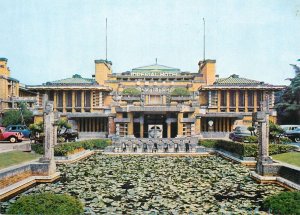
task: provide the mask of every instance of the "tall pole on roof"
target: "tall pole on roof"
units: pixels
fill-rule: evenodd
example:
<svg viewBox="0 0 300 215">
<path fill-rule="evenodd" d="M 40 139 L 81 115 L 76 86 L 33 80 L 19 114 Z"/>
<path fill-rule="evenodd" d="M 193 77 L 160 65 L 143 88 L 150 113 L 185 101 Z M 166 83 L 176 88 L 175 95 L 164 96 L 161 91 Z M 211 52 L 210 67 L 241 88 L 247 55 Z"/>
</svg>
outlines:
<svg viewBox="0 0 300 215">
<path fill-rule="evenodd" d="M 157 57 L 156 59 L 156 65 L 157 63 Z"/>
<path fill-rule="evenodd" d="M 107 17 L 106 19 L 106 62 L 107 60 Z"/>
<path fill-rule="evenodd" d="M 203 61 L 205 61 L 205 18 L 203 18 L 203 25 L 204 29 L 203 40 Z"/>
</svg>

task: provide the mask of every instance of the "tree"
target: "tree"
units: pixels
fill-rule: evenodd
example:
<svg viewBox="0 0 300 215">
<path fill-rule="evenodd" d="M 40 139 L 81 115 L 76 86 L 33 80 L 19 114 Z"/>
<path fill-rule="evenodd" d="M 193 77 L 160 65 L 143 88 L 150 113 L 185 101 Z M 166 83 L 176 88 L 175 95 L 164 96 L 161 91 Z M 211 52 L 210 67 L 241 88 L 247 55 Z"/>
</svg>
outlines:
<svg viewBox="0 0 300 215">
<path fill-rule="evenodd" d="M 276 107 L 278 114 L 278 119 L 280 124 L 300 124 L 300 67 L 296 65 L 292 64 L 291 65 L 295 71 L 295 77 L 288 80 L 292 81 L 291 82 L 289 86 L 284 90 Z M 300 59 L 297 60 L 300 61 Z"/>
<path fill-rule="evenodd" d="M 249 130 L 251 132 L 251 136 L 254 135 L 255 135 L 255 127 L 251 126 L 250 126 L 246 129 Z"/>
<path fill-rule="evenodd" d="M 33 114 L 29 109 L 28 111 L 27 103 L 22 102 L 20 103 L 19 104 L 19 109 L 17 110 L 10 110 L 4 113 L 3 119 L 2 122 L 3 126 L 13 125 L 20 124 L 25 125 L 29 125 L 33 120 Z"/>
</svg>

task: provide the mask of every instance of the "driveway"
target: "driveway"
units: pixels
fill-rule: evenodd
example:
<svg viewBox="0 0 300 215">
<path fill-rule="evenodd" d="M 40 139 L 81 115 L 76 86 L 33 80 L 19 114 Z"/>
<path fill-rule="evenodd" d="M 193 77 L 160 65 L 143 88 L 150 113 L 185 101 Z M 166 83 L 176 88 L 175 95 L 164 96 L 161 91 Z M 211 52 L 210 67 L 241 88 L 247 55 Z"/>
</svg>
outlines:
<svg viewBox="0 0 300 215">
<path fill-rule="evenodd" d="M 20 143 L 12 143 L 5 141 L 0 141 L 0 153 L 11 151 L 15 150 L 13 149 L 19 146 L 24 146 L 22 145 L 30 144 L 30 143 L 29 139 L 28 141 L 24 141 Z"/>
</svg>

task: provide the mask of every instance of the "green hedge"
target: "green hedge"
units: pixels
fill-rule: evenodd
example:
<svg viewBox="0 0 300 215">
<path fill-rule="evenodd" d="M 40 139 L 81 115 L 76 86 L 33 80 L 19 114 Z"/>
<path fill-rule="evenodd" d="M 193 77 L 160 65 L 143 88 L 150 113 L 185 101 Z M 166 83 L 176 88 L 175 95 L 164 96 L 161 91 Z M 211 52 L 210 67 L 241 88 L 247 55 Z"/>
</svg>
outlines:
<svg viewBox="0 0 300 215">
<path fill-rule="evenodd" d="M 199 144 L 206 147 L 220 149 L 236 154 L 243 157 L 256 157 L 258 152 L 258 144 L 248 143 L 243 143 L 230 141 L 222 140 L 201 140 L 200 139 Z M 279 154 L 291 151 L 292 151 L 296 148 L 294 146 L 281 144 L 270 144 L 269 147 L 269 153 L 270 155 Z"/>
<path fill-rule="evenodd" d="M 49 215 L 54 215 L 58 214 L 62 215 L 66 215 L 73 214 L 71 215 L 83 214 L 84 210 L 83 205 L 80 201 L 71 196 L 64 194 L 40 193 L 42 194 L 34 194 L 20 197 L 16 202 L 11 205 L 6 214 L 25 214 L 34 215 L 38 214 Z"/>
<path fill-rule="evenodd" d="M 98 149 L 103 149 L 107 146 L 111 144 L 111 140 L 107 139 L 94 139 L 92 140 L 86 140 L 82 141 L 65 143 L 57 145 L 54 148 L 54 155 L 57 156 L 65 156 L 69 153 L 77 149 L 83 148 L 87 150 Z M 44 153 L 43 144 L 32 144 L 32 150 L 36 152 L 37 153 L 42 154 Z"/>
<path fill-rule="evenodd" d="M 264 200 L 263 205 L 264 210 L 269 211 L 269 209 L 272 214 L 300 214 L 300 192 L 294 191 L 296 192 L 283 192 L 273 196 L 268 197 Z"/>
</svg>

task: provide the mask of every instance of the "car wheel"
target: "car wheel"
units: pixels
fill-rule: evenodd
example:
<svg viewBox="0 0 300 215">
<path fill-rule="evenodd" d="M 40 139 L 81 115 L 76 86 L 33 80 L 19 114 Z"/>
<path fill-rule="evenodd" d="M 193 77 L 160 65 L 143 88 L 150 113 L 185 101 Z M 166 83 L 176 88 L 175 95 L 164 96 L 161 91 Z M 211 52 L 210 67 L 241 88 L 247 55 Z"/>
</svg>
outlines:
<svg viewBox="0 0 300 215">
<path fill-rule="evenodd" d="M 298 136 L 296 139 L 295 137 L 295 142 L 300 143 L 300 138 Z"/>
<path fill-rule="evenodd" d="M 9 141 L 12 143 L 16 143 L 17 140 L 16 137 L 13 136 L 9 138 Z"/>
</svg>

